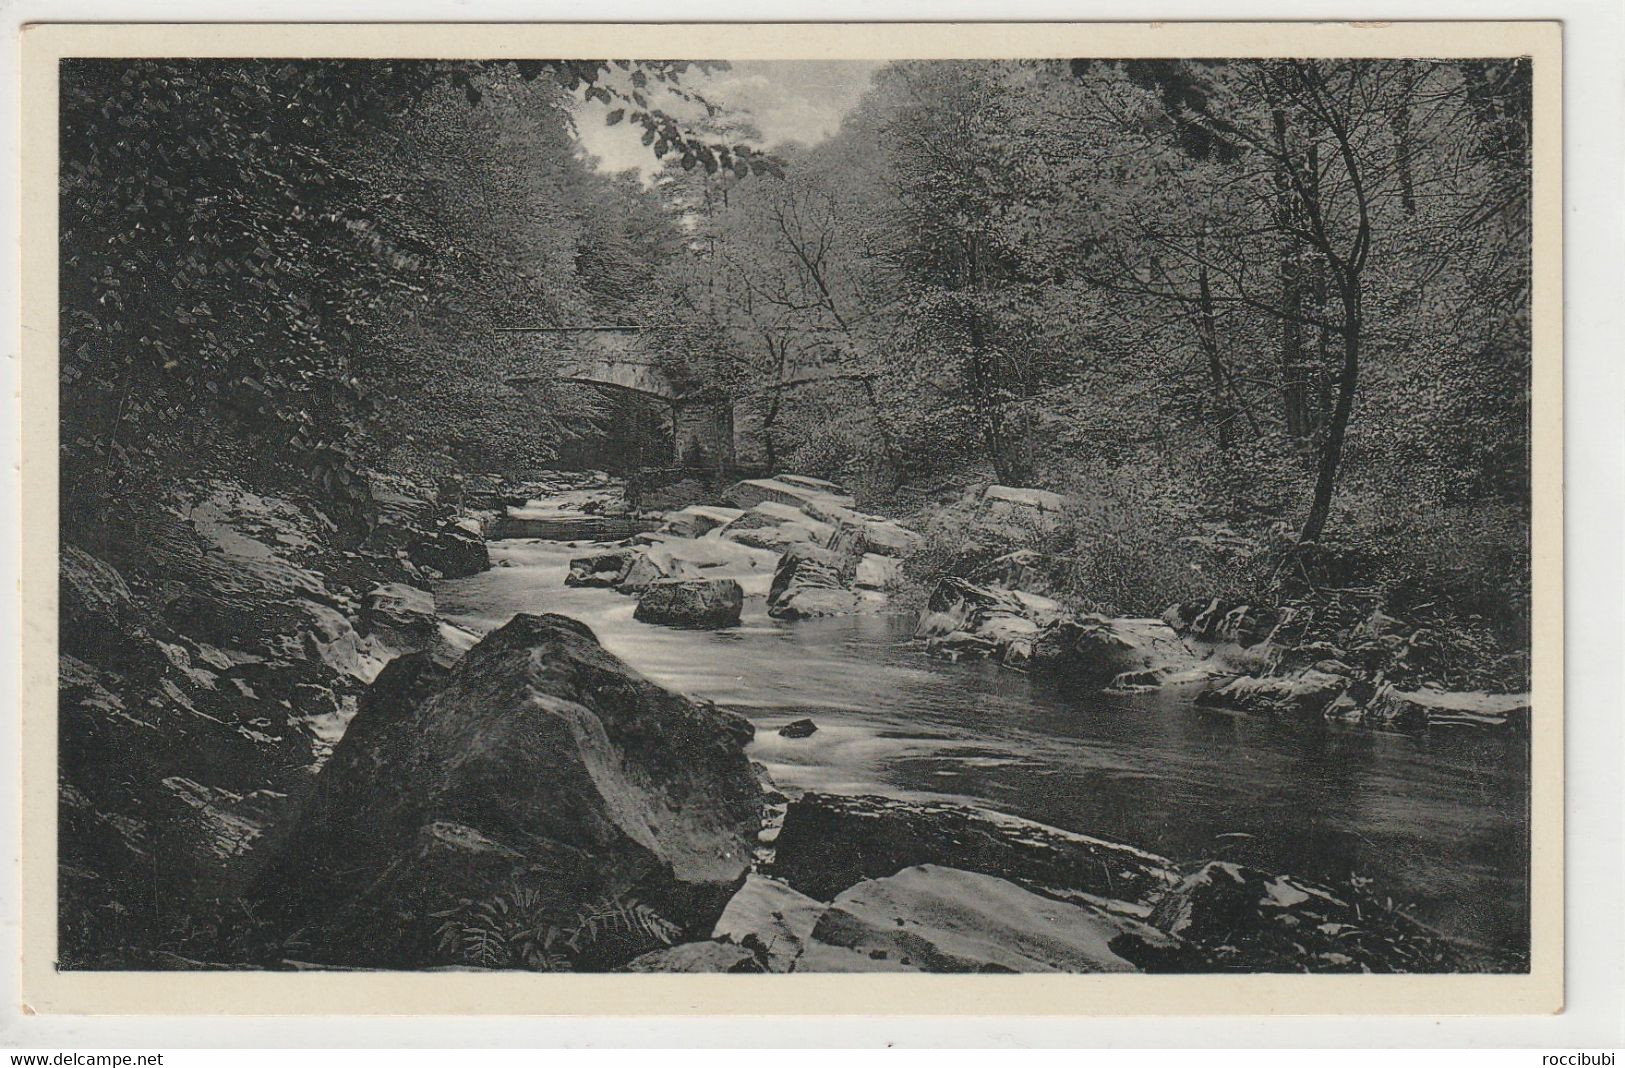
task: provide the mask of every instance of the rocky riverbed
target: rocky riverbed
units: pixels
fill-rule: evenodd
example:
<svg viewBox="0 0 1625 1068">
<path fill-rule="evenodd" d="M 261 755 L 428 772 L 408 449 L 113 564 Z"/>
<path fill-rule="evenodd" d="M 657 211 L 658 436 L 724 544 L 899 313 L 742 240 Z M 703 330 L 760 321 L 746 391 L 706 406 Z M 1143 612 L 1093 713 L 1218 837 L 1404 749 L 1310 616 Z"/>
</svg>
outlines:
<svg viewBox="0 0 1625 1068">
<path fill-rule="evenodd" d="M 935 585 L 922 613 L 904 575 L 923 537 L 899 521 L 861 511 L 838 485 L 792 475 L 742 481 L 703 503 L 659 513 L 635 511 L 605 475 L 560 475 L 523 485 L 469 479 L 433 502 L 380 483 L 380 519 L 363 552 L 331 552 L 319 515 L 227 485 L 198 485 L 176 504 L 172 555 L 113 563 L 76 546 L 65 549 L 64 598 L 76 618 L 102 620 L 64 641 L 64 715 L 79 717 L 62 789 L 69 896 L 86 963 L 96 960 L 96 909 L 140 916 L 147 965 L 625 968 L 639 971 L 1438 970 L 1517 967 L 1527 883 L 1515 752 L 1417 743 L 1450 722 L 1513 728 L 1528 718 L 1516 699 L 1401 688 L 1328 652 L 1307 664 L 1280 620 L 1238 606 L 1176 606 L 1160 621 L 1079 616 L 1039 590 L 1021 553 Z M 992 486 L 971 503 L 990 526 L 1043 522 L 1053 503 L 1037 492 Z M 1346 797 L 1326 793 L 1327 746 L 1368 771 L 1345 775 Z M 1345 724 L 1423 730 L 1375 752 Z M 1407 858 L 1432 834 L 1437 863 L 1464 865 L 1452 881 Z M 190 902 L 202 921 L 178 936 L 160 893 Z M 245 934 L 209 917 L 206 901 L 256 918 Z M 163 856 L 168 889 L 141 886 L 142 867 Z M 1413 899 L 1436 884 L 1493 900 Z M 1472 817 L 1465 793 L 1502 793 Z M 1429 828 L 1438 812 L 1455 813 L 1456 829 Z"/>
</svg>

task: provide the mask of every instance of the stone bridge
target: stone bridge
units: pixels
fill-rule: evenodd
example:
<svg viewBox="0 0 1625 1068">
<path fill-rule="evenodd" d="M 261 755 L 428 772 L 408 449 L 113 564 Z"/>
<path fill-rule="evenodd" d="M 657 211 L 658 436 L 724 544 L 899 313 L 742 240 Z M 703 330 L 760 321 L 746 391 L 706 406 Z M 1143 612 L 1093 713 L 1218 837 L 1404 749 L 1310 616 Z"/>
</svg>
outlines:
<svg viewBox="0 0 1625 1068">
<path fill-rule="evenodd" d="M 509 329 L 502 333 L 566 333 L 576 335 L 575 355 L 565 359 L 550 379 L 592 385 L 635 394 L 663 404 L 670 409 L 673 434 L 672 467 L 694 467 L 729 472 L 735 467 L 734 415 L 729 398 L 715 390 L 696 392 L 680 390 L 657 364 L 643 339 L 648 330 L 637 327 L 579 327 L 569 328 Z M 540 376 L 522 375 L 506 378 L 507 384 L 519 386 L 538 381 Z"/>
</svg>

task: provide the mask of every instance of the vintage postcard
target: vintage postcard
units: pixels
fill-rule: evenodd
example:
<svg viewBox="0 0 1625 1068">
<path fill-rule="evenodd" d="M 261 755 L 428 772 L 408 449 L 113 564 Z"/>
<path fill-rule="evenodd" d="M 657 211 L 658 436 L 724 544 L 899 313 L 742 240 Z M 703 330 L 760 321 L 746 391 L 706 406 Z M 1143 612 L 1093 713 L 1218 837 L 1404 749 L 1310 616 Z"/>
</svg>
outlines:
<svg viewBox="0 0 1625 1068">
<path fill-rule="evenodd" d="M 1547 1013 L 1562 1006 L 1560 30 L 1555 22 L 1406 24 L 40 25 L 24 28 L 25 419 L 24 1000 L 33 1012 L 408 1013 Z"/>
</svg>

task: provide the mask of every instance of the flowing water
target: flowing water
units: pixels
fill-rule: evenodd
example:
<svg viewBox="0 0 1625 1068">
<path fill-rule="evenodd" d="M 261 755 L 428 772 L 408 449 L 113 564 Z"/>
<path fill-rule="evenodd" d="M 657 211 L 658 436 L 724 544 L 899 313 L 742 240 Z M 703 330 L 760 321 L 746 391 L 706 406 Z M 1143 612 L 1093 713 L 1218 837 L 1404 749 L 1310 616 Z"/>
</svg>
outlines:
<svg viewBox="0 0 1625 1068">
<path fill-rule="evenodd" d="M 647 625 L 633 621 L 634 598 L 607 590 L 564 586 L 569 558 L 587 551 L 554 541 L 492 542 L 493 570 L 437 589 L 441 611 L 464 626 L 487 631 L 519 612 L 567 614 L 589 624 L 606 648 L 667 688 L 737 709 L 758 727 L 751 753 L 784 787 L 966 800 L 1056 826 L 1150 849 L 1181 862 L 1224 858 L 1325 880 L 1361 876 L 1420 918 L 1461 939 L 1500 949 L 1520 950 L 1528 941 L 1528 751 L 1526 741 L 1476 731 L 1413 736 L 1204 713 L 1192 706 L 1189 693 L 1116 696 L 1067 688 L 987 663 L 946 663 L 927 657 L 911 636 L 915 617 L 899 613 L 780 623 L 766 617 L 765 594 L 773 557 L 744 551 L 708 574 L 741 578 L 748 595 L 741 626 L 711 632 Z M 783 739 L 779 726 L 809 716 L 819 729 L 805 739 Z"/>
</svg>

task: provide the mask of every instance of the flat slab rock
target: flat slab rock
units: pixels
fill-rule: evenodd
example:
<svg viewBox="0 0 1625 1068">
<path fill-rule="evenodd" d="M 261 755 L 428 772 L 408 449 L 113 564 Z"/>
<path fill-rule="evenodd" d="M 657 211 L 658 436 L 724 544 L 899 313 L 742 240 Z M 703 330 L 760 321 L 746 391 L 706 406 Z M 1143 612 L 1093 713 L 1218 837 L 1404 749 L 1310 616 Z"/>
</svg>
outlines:
<svg viewBox="0 0 1625 1068">
<path fill-rule="evenodd" d="M 742 946 L 716 941 L 703 941 L 670 946 L 641 955 L 624 966 L 622 971 L 636 973 L 759 973 L 764 970 L 755 953 Z"/>
<path fill-rule="evenodd" d="M 994 484 L 989 486 L 983 491 L 982 499 L 991 504 L 1000 504 L 1031 508 L 1046 512 L 1060 512 L 1065 508 L 1066 500 L 1062 495 L 1054 492 L 1028 487 L 1013 487 Z"/>
<path fill-rule="evenodd" d="M 770 873 L 812 897 L 827 900 L 865 878 L 883 878 L 917 865 L 943 865 L 1008 879 L 1036 889 L 1072 892 L 1125 901 L 1140 901 L 1178 881 L 1171 861 L 1131 847 L 968 806 L 941 802 L 910 802 L 880 796 L 807 793 L 789 805 Z"/>
<path fill-rule="evenodd" d="M 1425 688 L 1410 691 L 1384 686 L 1374 696 L 1365 710 L 1365 717 L 1369 722 L 1392 725 L 1401 729 L 1419 729 L 1433 727 L 1473 727 L 1529 731 L 1531 706 L 1529 694 L 1494 694 L 1482 692 L 1455 692 Z"/>
<path fill-rule="evenodd" d="M 1320 718 L 1331 704 L 1350 686 L 1349 678 L 1314 670 L 1308 670 L 1295 674 L 1276 676 L 1243 676 L 1233 679 L 1198 697 L 1196 704 L 1206 707 L 1310 719 Z"/>
<path fill-rule="evenodd" d="M 692 505 L 669 514 L 660 530 L 684 537 L 699 537 L 713 530 L 724 527 L 738 519 L 744 514 L 743 510 L 716 506 Z"/>
<path fill-rule="evenodd" d="M 753 873 L 725 907 L 712 932 L 712 937 L 754 950 L 765 960 L 768 971 L 790 972 L 811 938 L 814 926 L 829 906 L 797 891 L 784 882 Z"/>
<path fill-rule="evenodd" d="M 777 478 L 743 480 L 728 489 L 724 497 L 739 508 L 748 509 L 765 500 L 800 506 L 819 504 L 850 509 L 855 503 L 852 497 L 844 493 Z"/>
<path fill-rule="evenodd" d="M 908 868 L 890 877 L 862 882 L 841 893 L 819 918 L 794 968 L 798 972 L 1056 972 L 1083 973 L 1136 971 L 1135 966 L 1112 951 L 1110 943 L 1129 925 L 1144 927 L 1094 909 L 1043 897 L 997 877 L 934 865 Z"/>
</svg>

